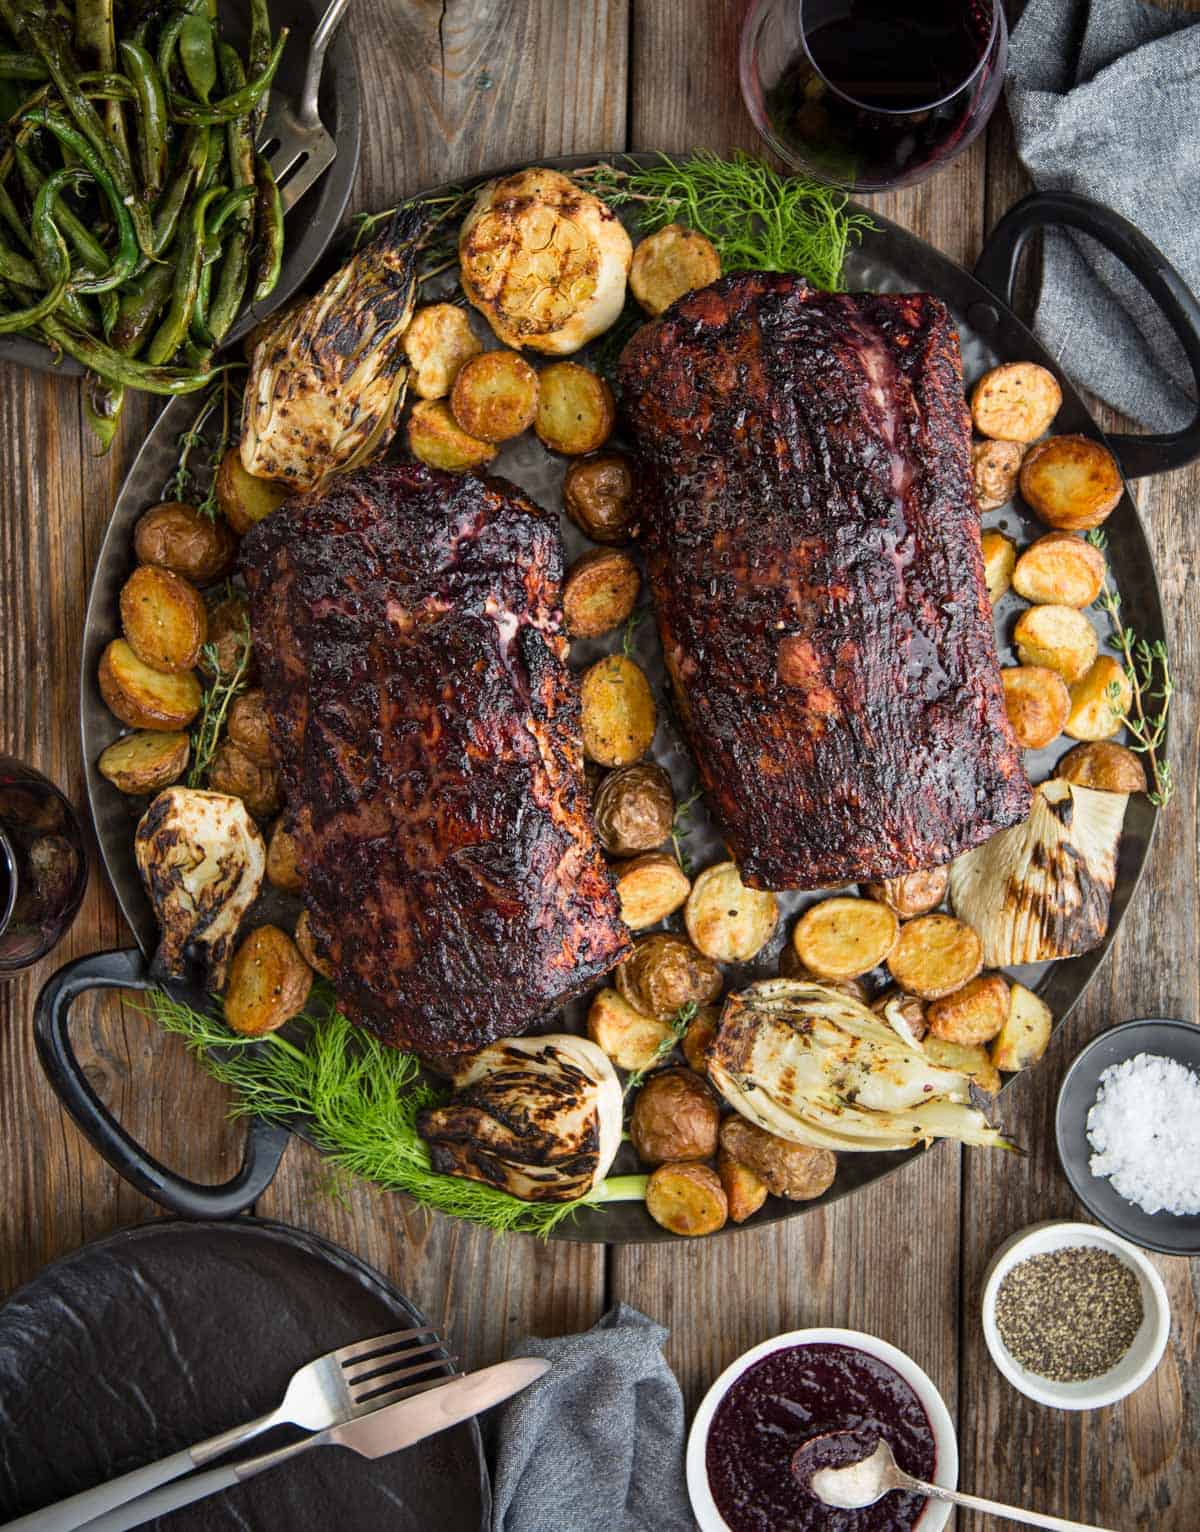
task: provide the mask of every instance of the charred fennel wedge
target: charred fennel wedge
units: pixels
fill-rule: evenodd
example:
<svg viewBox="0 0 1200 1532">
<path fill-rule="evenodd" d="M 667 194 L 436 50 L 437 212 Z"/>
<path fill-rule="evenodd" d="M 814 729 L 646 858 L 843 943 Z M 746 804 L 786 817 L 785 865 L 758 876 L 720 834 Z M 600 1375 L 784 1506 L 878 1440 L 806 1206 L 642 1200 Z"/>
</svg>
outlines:
<svg viewBox="0 0 1200 1532">
<path fill-rule="evenodd" d="M 900 1150 L 932 1138 L 949 1138 L 980 1146 L 1013 1148 L 975 1104 L 986 1099 L 963 1072 L 934 1065 L 870 1010 L 849 998 L 812 983 L 779 978 L 754 984 L 727 999 L 718 1034 L 708 1056 L 708 1074 L 726 1100 L 746 1119 L 782 1139 L 836 1151 Z"/>
<path fill-rule="evenodd" d="M 1071 957 L 1089 951 L 1102 941 L 1106 933 L 1127 795 L 1090 789 L 1054 778 L 1037 787 L 1029 819 L 957 858 L 950 870 L 950 894 L 955 913 L 977 931 L 983 943 L 985 967 L 993 968 Z"/>
</svg>

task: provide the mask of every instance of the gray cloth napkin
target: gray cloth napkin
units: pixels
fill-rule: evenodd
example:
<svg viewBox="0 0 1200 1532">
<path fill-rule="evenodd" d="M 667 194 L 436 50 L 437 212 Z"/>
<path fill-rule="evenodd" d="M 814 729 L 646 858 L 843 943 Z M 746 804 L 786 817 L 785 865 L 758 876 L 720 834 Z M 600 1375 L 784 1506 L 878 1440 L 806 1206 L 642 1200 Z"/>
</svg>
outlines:
<svg viewBox="0 0 1200 1532">
<path fill-rule="evenodd" d="M 1164 9 L 1136 0 L 1031 0 L 1011 38 L 1007 94 L 1019 155 L 1038 187 L 1073 191 L 1100 201 L 1129 219 L 1163 252 L 1195 292 L 1200 292 L 1200 13 Z M 1108 252 L 1086 237 L 1057 233 L 1046 235 L 1043 281 L 1034 325 L 1039 335 L 1073 377 L 1129 416 L 1156 430 L 1179 429 L 1196 414 L 1191 373 L 1174 337 L 1138 284 Z"/>
<path fill-rule="evenodd" d="M 680 1388 L 660 1349 L 669 1332 L 636 1310 L 621 1303 L 584 1334 L 550 1340 L 531 1338 L 519 1344 L 511 1354 L 543 1357 L 553 1363 L 552 1370 L 500 1410 L 489 1431 L 493 1466 L 493 1532 L 694 1532 L 684 1474 L 684 1413 Z"/>
</svg>

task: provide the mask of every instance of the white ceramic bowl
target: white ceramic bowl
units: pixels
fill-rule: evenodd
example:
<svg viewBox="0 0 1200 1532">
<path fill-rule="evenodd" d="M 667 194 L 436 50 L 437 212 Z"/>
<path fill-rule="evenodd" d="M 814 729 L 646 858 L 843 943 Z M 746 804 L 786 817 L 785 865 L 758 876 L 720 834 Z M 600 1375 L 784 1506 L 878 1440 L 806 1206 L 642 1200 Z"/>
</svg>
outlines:
<svg viewBox="0 0 1200 1532">
<path fill-rule="evenodd" d="M 1151 1376 L 1163 1355 L 1170 1328 L 1169 1301 L 1159 1275 L 1141 1250 L 1104 1228 L 1082 1223 L 1046 1222 L 1021 1230 L 998 1249 L 986 1273 L 982 1304 L 982 1322 L 986 1344 L 997 1367 L 1016 1389 L 1040 1404 L 1063 1410 L 1090 1410 L 1110 1405 L 1134 1391 Z M 1128 1352 L 1111 1370 L 1090 1380 L 1068 1383 L 1053 1382 L 1028 1370 L 1011 1355 L 1000 1336 L 995 1317 L 997 1292 L 1007 1273 L 1018 1263 L 1032 1256 L 1082 1244 L 1112 1252 L 1136 1273 L 1140 1284 L 1144 1313 L 1142 1324 Z"/>
<path fill-rule="evenodd" d="M 839 1344 L 858 1349 L 891 1366 L 914 1390 L 930 1421 L 935 1443 L 935 1484 L 951 1489 L 957 1486 L 958 1452 L 954 1425 L 939 1392 L 927 1374 L 903 1352 L 888 1343 L 861 1332 L 830 1328 L 815 1328 L 781 1334 L 747 1351 L 722 1372 L 702 1400 L 692 1425 L 687 1446 L 686 1475 L 692 1510 L 702 1532 L 730 1532 L 711 1495 L 706 1466 L 707 1438 L 715 1411 L 731 1385 L 752 1365 L 769 1354 L 794 1346 L 810 1344 Z M 951 1513 L 950 1505 L 929 1501 L 914 1527 L 914 1532 L 941 1532 Z"/>
</svg>

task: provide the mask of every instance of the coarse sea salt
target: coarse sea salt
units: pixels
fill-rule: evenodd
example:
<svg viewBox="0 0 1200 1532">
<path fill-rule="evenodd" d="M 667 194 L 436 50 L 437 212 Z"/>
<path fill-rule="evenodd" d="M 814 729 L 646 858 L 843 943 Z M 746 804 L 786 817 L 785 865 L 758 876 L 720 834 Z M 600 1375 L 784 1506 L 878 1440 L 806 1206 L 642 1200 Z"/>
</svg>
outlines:
<svg viewBox="0 0 1200 1532">
<path fill-rule="evenodd" d="M 1094 1152 L 1089 1162 L 1092 1175 L 1109 1178 L 1115 1191 L 1150 1214 L 1162 1211 L 1179 1215 L 1200 1213 L 1200 1076 L 1186 1066 L 1166 1057 L 1143 1053 L 1103 1071 L 1094 1103 L 1087 1116 L 1087 1137 Z"/>
</svg>

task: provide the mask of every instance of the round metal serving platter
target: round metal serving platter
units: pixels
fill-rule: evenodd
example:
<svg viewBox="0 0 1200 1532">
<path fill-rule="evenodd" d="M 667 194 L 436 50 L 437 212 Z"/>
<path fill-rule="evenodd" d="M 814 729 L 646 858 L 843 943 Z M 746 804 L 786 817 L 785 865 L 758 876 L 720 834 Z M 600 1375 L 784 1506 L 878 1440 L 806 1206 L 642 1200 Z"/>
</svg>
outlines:
<svg viewBox="0 0 1200 1532">
<path fill-rule="evenodd" d="M 320 97 L 320 116 L 336 142 L 337 154 L 331 166 L 285 218 L 285 252 L 279 280 L 267 300 L 244 309 L 224 340 L 226 345 L 234 344 L 293 294 L 307 278 L 341 225 L 358 168 L 362 131 L 362 107 L 359 77 L 347 25 L 343 25 L 332 39 L 325 60 Z M 327 0 L 271 0 L 272 25 L 277 29 L 286 26 L 291 30 L 271 92 L 275 97 L 299 99 L 311 38 L 326 8 Z M 0 360 L 72 378 L 83 376 L 85 368 L 71 356 L 58 357 L 48 348 L 23 335 L 0 336 Z M 225 33 L 236 46 L 243 46 L 247 29 L 245 5 L 222 0 L 221 13 Z"/>
<path fill-rule="evenodd" d="M 197 405 L 185 398 L 170 401 L 148 437 L 120 492 L 95 570 L 85 625 L 80 695 L 83 750 L 89 799 L 104 862 L 122 910 L 146 958 L 158 944 L 156 923 L 135 866 L 132 833 L 146 802 L 120 794 L 95 770 L 98 754 L 124 731 L 100 698 L 95 675 L 104 646 L 119 633 L 118 592 L 134 566 L 132 535 L 137 516 L 158 500 L 175 461 L 177 440 Z M 1053 429 L 1106 441 L 1079 394 L 1037 339 L 998 298 L 959 265 L 908 232 L 870 212 L 875 226 L 848 258 L 844 283 L 850 290 L 929 291 L 947 303 L 959 328 L 967 389 L 987 369 L 1003 361 L 1034 360 L 1057 375 L 1064 399 Z M 1060 1026 L 1083 994 L 1119 928 L 1149 854 L 1157 815 L 1144 794 L 1129 798 L 1108 927 L 1103 943 L 1082 957 L 1010 971 L 1044 998 Z M 1153 559 L 1129 489 L 1106 525 L 1111 569 L 1126 621 L 1150 642 L 1163 636 L 1163 615 Z M 635 629 L 632 653 L 648 672 L 662 707 L 653 756 L 670 771 L 680 799 L 691 792 L 695 771 L 670 711 L 663 665 L 652 620 Z M 796 1216 L 850 1194 L 893 1171 L 921 1150 L 841 1154 L 834 1185 L 817 1201 L 796 1203 L 770 1198 L 744 1229 Z M 553 1237 L 573 1240 L 631 1243 L 675 1239 L 653 1222 L 641 1204 L 612 1204 L 563 1222 Z M 540 504 L 560 510 L 564 464 L 528 434 L 503 448 L 491 470 L 520 484 Z M 727 991 L 775 973 L 797 911 L 830 891 L 779 895 L 784 917 L 770 943 L 752 964 L 726 967 Z M 723 846 L 701 803 L 695 805 L 683 847 L 694 870 L 726 857 Z M 1045 530 L 1021 505 L 1013 504 L 985 515 L 984 522 L 1026 544 Z M 297 902 L 269 888 L 247 917 L 250 926 L 275 919 L 289 928 L 300 908 Z M 1024 604 L 1009 594 L 995 609 L 1001 663 L 1016 663 L 1010 640 L 1012 624 Z M 1043 781 L 1072 742 L 1064 738 L 1045 750 L 1025 753 L 1031 780 Z M 572 645 L 572 665 L 579 667 L 616 646 L 611 638 Z M 591 547 L 564 515 L 562 523 L 567 561 Z M 597 162 L 595 155 L 544 161 L 567 172 Z M 1089 612 L 1104 639 L 1110 628 L 1103 612 Z M 580 1028 L 582 1005 L 567 1011 L 566 1024 Z M 1016 1077 L 1003 1090 L 994 1115 L 1003 1123 L 1005 1098 Z M 617 1160 L 616 1172 L 635 1169 L 633 1158 Z M 430 283 L 421 295 L 425 301 L 441 295 Z M 538 1030 L 561 1030 L 561 1016 Z M 481 320 L 478 333 L 495 344 Z"/>
</svg>

